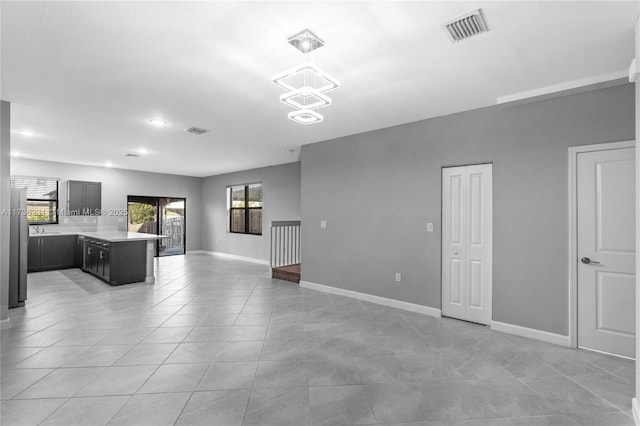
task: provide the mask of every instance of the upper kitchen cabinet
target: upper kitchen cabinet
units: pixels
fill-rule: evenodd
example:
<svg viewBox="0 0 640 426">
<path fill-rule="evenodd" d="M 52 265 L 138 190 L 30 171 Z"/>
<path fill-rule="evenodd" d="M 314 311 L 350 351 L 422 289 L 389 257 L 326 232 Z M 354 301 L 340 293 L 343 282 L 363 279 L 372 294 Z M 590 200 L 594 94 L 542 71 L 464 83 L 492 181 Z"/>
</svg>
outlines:
<svg viewBox="0 0 640 426">
<path fill-rule="evenodd" d="M 77 211 L 77 215 L 100 215 L 101 205 L 101 182 L 93 182 L 69 180 L 68 183 L 68 209 L 71 211 Z"/>
</svg>

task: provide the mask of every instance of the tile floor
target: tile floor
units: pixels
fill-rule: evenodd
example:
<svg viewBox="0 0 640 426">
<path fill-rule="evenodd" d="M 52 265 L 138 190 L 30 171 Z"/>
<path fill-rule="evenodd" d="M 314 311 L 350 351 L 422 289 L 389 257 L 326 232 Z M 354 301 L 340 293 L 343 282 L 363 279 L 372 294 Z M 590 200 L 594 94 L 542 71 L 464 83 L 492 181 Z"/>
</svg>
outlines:
<svg viewBox="0 0 640 426">
<path fill-rule="evenodd" d="M 271 279 L 265 266 L 200 255 L 191 255 L 157 259 L 157 283 L 110 287 L 76 269 L 30 274 L 28 307 L 10 311 L 11 329 L 1 331 L 1 425 L 271 425 L 275 426 L 332 425 L 492 425 L 632 425 L 633 362 L 579 350 L 571 350 L 493 331 L 480 326 L 454 320 L 434 318 L 304 289 L 292 283 Z"/>
</svg>

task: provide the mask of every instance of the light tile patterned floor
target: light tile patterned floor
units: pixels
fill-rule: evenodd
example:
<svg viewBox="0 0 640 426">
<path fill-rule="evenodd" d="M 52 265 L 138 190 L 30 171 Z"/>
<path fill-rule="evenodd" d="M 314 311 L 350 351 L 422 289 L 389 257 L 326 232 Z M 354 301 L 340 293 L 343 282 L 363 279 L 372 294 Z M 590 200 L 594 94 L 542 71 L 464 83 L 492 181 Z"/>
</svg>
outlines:
<svg viewBox="0 0 640 426">
<path fill-rule="evenodd" d="M 634 393 L 634 362 L 578 350 L 567 349 L 493 331 L 481 326 L 453 320 L 434 318 L 300 288 L 295 284 L 271 279 L 266 266 L 199 255 L 187 255 L 156 259 L 157 281 L 154 285 L 139 284 L 111 287 L 76 269 L 30 274 L 28 307 L 10 311 L 11 329 L 1 331 L 1 425 L 247 425 L 297 426 L 310 425 L 481 425 L 502 426 L 525 425 L 633 425 L 629 407 Z"/>
</svg>

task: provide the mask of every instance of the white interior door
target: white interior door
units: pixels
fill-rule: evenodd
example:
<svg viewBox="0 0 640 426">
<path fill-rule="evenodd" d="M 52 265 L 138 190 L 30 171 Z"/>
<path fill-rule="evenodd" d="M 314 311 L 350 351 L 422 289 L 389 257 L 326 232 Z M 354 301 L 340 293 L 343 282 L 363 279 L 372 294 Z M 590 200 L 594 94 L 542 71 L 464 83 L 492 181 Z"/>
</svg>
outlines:
<svg viewBox="0 0 640 426">
<path fill-rule="evenodd" d="M 578 347 L 630 357 L 635 357 L 635 170 L 635 148 L 626 148 L 580 153 L 577 161 L 578 267 Z"/>
<path fill-rule="evenodd" d="M 485 164 L 447 168 L 443 168 L 442 247 L 442 311 L 443 315 L 484 324 L 489 324 L 491 320 L 492 257 L 492 164 Z"/>
</svg>

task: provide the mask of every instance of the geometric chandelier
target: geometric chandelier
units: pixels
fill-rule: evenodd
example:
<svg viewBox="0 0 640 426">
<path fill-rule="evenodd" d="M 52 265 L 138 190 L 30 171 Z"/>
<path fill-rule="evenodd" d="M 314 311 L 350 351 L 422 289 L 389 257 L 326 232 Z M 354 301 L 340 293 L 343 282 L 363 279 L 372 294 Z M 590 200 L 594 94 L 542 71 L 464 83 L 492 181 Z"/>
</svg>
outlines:
<svg viewBox="0 0 640 426">
<path fill-rule="evenodd" d="M 295 109 L 288 114 L 289 119 L 301 124 L 310 124 L 322 121 L 323 117 L 317 109 L 330 105 L 332 100 L 325 93 L 338 87 L 340 83 L 309 60 L 301 64 L 286 71 L 273 76 L 272 81 L 287 92 L 279 97 L 282 102 Z M 289 38 L 287 42 L 306 55 L 310 52 L 323 46 L 324 42 L 308 29 Z"/>
</svg>

